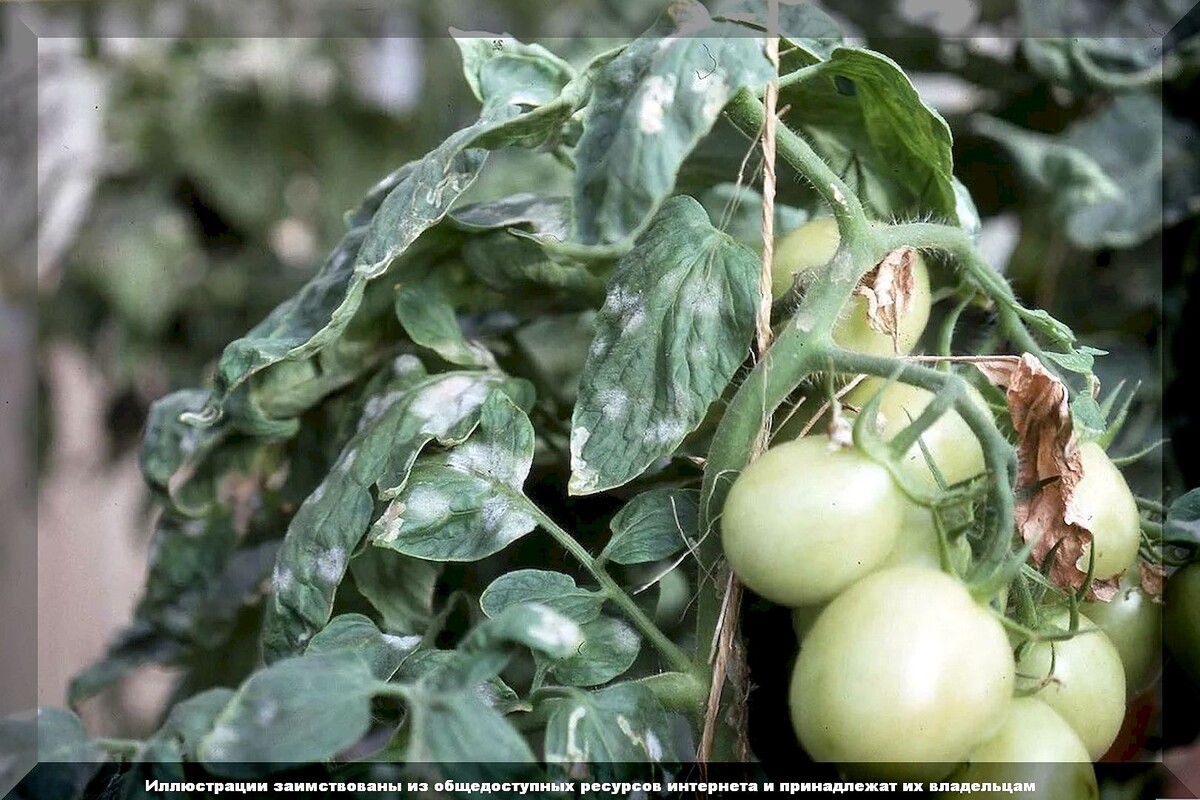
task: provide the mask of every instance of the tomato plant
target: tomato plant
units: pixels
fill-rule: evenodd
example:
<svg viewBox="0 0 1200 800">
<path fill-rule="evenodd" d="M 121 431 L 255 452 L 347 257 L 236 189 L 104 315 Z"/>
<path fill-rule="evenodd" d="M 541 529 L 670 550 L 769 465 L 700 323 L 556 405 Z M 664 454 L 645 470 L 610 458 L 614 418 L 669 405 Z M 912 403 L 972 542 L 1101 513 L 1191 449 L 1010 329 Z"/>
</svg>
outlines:
<svg viewBox="0 0 1200 800">
<path fill-rule="evenodd" d="M 1125 674 L 1119 653 L 1107 636 L 1086 617 L 1078 615 L 1078 635 L 1066 640 L 1035 642 L 1024 649 L 1017 663 L 1017 671 L 1021 678 L 1021 688 L 1032 692 L 1061 715 L 1079 735 L 1092 759 L 1097 759 L 1107 751 L 1120 729 L 1124 716 L 1126 692 Z M 1062 631 L 1067 629 L 1070 616 L 1065 612 L 1058 612 L 1047 621 Z"/>
<path fill-rule="evenodd" d="M 1025 273 L 996 269 L 971 189 L 956 177 L 952 128 L 889 54 L 843 41 L 837 23 L 811 4 L 783 3 L 777 32 L 763 2 L 679 0 L 643 34 L 599 49 L 595 38 L 554 49 L 508 36 L 454 33 L 466 86 L 479 114 L 426 153 L 390 166 L 346 216 L 343 235 L 302 288 L 224 348 L 206 385 L 162 396 L 146 421 L 140 465 L 158 509 L 146 586 L 129 630 L 70 687 L 75 706 L 147 664 L 167 664 L 184 676 L 159 729 L 135 739 L 89 737 L 72 711 L 49 711 L 32 726 L 58 752 L 111 761 L 121 780 L 268 774 L 280 764 L 309 764 L 332 776 L 449 777 L 619 780 L 754 756 L 755 703 L 788 711 L 796 736 L 782 743 L 785 762 L 834 762 L 842 772 L 920 780 L 983 768 L 979 754 L 1022 760 L 1033 742 L 1074 765 L 1081 752 L 1097 758 L 1119 725 L 1126 689 L 1120 653 L 1099 631 L 1069 632 L 1057 609 L 1114 591 L 1116 577 L 1168 545 L 1155 498 L 1136 500 L 1112 457 L 1134 401 L 1112 390 L 1101 351 L 1013 286 Z M 1024 250 L 1119 249 L 1156 231 L 1167 211 L 1148 204 L 1144 157 L 1107 149 L 1166 100 L 1123 79 L 1119 96 L 1091 97 L 1084 76 L 1035 74 L 1043 98 L 1077 97 L 1069 130 L 1030 132 L 978 113 L 970 130 L 1002 147 L 1035 192 L 1049 192 L 1059 239 L 1023 241 Z M 770 605 L 789 606 L 803 642 L 787 685 L 758 685 L 748 667 L 742 621 Z M 830 424 L 790 441 L 771 427 L 802 398 Z M 1032 43 L 1023 57 L 1042 70 L 1094 62 Z M 1186 569 L 1172 577 L 1168 610 L 1192 608 Z M 1178 659 L 1193 640 L 1186 615 L 1167 620 Z M 1173 128 L 1150 141 L 1183 150 L 1189 138 Z M 1069 784 L 1092 790 L 1084 769 L 1062 773 Z M 768 642 L 779 673 L 794 657 Z M 1194 197 L 1174 198 L 1174 213 L 1196 208 Z"/>
<path fill-rule="evenodd" d="M 931 295 L 928 267 L 920 253 L 912 256 L 911 283 L 903 308 L 895 322 L 895 333 L 879 329 L 870 319 L 868 298 L 856 295 L 850 300 L 833 330 L 834 341 L 850 350 L 881 355 L 911 352 L 925 328 L 930 313 Z M 772 270 L 772 291 L 776 298 L 785 297 L 796 285 L 804 283 L 812 272 L 826 268 L 840 245 L 837 221 L 830 217 L 810 221 L 786 233 L 777 243 Z"/>
<path fill-rule="evenodd" d="M 823 436 L 813 436 L 780 444 L 767 451 L 741 474 L 729 492 L 721 518 L 721 540 L 731 568 L 747 586 L 764 597 L 784 605 L 797 606 L 823 603 L 880 564 L 893 548 L 903 523 L 906 503 L 888 471 L 852 448 L 840 449 Z"/>
<path fill-rule="evenodd" d="M 939 778 L 1000 729 L 1009 711 L 1014 681 L 1012 656 L 1003 628 L 958 581 L 938 571 L 919 567 L 899 567 L 876 572 L 836 597 L 820 615 L 805 638 L 792 679 L 789 702 L 798 737 L 810 755 L 819 760 L 862 764 L 865 771 L 894 779 Z"/>
</svg>

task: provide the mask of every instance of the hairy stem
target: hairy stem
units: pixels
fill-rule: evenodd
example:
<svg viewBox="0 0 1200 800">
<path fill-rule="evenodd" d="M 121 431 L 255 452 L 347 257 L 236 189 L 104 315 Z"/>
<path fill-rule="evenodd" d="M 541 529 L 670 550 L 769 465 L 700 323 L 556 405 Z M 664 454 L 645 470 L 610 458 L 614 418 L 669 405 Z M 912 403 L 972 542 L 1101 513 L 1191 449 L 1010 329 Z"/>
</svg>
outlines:
<svg viewBox="0 0 1200 800">
<path fill-rule="evenodd" d="M 674 670 L 695 675 L 698 668 L 686 653 L 659 629 L 628 594 L 598 565 L 592 555 L 570 534 L 561 527 L 532 502 L 526 501 L 528 509 L 543 528 L 588 571 L 599 584 L 606 598 L 614 603 L 665 659 Z"/>
</svg>

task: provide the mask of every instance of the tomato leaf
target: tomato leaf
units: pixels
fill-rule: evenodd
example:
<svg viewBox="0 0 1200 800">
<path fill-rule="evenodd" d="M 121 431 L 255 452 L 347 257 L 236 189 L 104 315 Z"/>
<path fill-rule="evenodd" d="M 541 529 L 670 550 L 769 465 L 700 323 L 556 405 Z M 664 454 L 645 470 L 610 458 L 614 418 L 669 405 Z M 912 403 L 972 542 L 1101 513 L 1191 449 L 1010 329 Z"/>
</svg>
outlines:
<svg viewBox="0 0 1200 800">
<path fill-rule="evenodd" d="M 806 65 L 829 57 L 834 48 L 843 42 L 841 27 L 821 9 L 809 3 L 783 0 L 778 6 L 779 28 L 783 41 L 780 48 L 780 74 L 787 74 L 794 65 Z M 758 0 L 722 0 L 713 7 L 713 18 L 740 23 L 754 30 L 767 32 L 767 15 L 765 5 Z"/>
<path fill-rule="evenodd" d="M 384 548 L 367 547 L 351 558 L 350 567 L 354 582 L 359 591 L 380 614 L 384 629 L 394 633 L 416 633 L 424 631 L 432 616 L 435 586 L 443 568 L 437 563 L 408 557 Z"/>
<path fill-rule="evenodd" d="M 378 481 L 381 493 L 402 488 L 421 449 L 435 439 L 445 445 L 464 440 L 476 423 L 481 404 L 489 391 L 503 382 L 503 375 L 479 372 L 449 372 L 427 377 L 413 359 L 404 360 L 397 365 L 398 372 L 387 389 L 366 403 L 357 434 L 351 439 L 328 475 L 306 499 L 292 519 L 278 555 L 263 633 L 264 654 L 268 661 L 298 651 L 310 636 L 328 621 L 335 592 L 342 579 L 351 553 L 369 527 L 375 505 L 369 488 Z"/>
<path fill-rule="evenodd" d="M 510 607 L 524 603 L 539 603 L 581 624 L 590 622 L 598 617 L 605 598 L 601 593 L 577 587 L 574 579 L 562 573 L 535 569 L 525 569 L 509 572 L 495 579 L 480 596 L 480 607 L 487 616 L 496 617 Z"/>
<path fill-rule="evenodd" d="M 459 324 L 454 303 L 443 271 L 434 271 L 422 279 L 402 283 L 396 288 L 395 301 L 396 315 L 408 336 L 417 344 L 430 349 L 448 363 L 463 366 L 495 368 L 495 358 L 481 343 L 467 340 Z"/>
<path fill-rule="evenodd" d="M 572 777 L 617 778 L 643 773 L 638 765 L 648 762 L 670 764 L 679 761 L 671 746 L 672 737 L 667 716 L 654 694 L 644 686 L 632 683 L 622 683 L 596 691 L 572 693 L 568 699 L 556 700 L 547 723 L 544 741 L 545 759 L 549 765 Z"/>
<path fill-rule="evenodd" d="M 666 17 L 599 71 L 576 152 L 575 208 L 579 241 L 587 245 L 623 244 L 637 235 L 673 189 L 678 171 L 685 158 L 712 126 L 727 101 L 742 87 L 763 84 L 774 74 L 758 42 L 734 24 L 713 22 L 698 1 L 684 0 L 672 5 Z"/>
<path fill-rule="evenodd" d="M 412 469 L 407 485 L 394 499 L 372 529 L 371 543 L 411 556 L 438 561 L 474 561 L 493 554 L 534 529 L 535 523 L 520 492 L 533 460 L 534 431 L 526 415 L 503 392 L 494 392 L 483 405 L 478 432 L 465 442 L 443 453 L 422 458 Z"/>
<path fill-rule="evenodd" d="M 546 666 L 560 684 L 572 686 L 596 686 L 606 683 L 623 674 L 632 666 L 640 650 L 641 638 L 633 628 L 625 621 L 608 616 L 601 616 L 580 626 L 582 641 L 575 652 L 562 659 L 551 662 Z"/>
<path fill-rule="evenodd" d="M 603 557 L 618 564 L 635 564 L 655 561 L 673 556 L 688 546 L 688 542 L 698 536 L 698 515 L 699 493 L 693 490 L 677 489 L 652 489 L 637 496 L 622 508 L 611 522 L 612 537 L 602 553 Z"/>
<path fill-rule="evenodd" d="M 934 109 L 923 102 L 912 83 L 896 63 L 882 54 L 860 48 L 836 47 L 822 65 L 820 73 L 781 92 L 779 104 L 792 106 L 785 123 L 804 135 L 877 217 L 931 213 L 947 218 L 956 219 L 959 202 L 952 176 L 951 132 L 946 122 Z"/>
<path fill-rule="evenodd" d="M 199 742 L 198 759 L 216 775 L 258 774 L 263 765 L 281 766 L 329 759 L 358 741 L 367 731 L 371 723 L 370 700 L 378 684 L 366 661 L 352 650 L 294 657 L 277 663 L 249 677 L 218 716 L 212 730 Z"/>
<path fill-rule="evenodd" d="M 1171 502 L 1164 525 L 1164 539 L 1169 541 L 1188 542 L 1200 545 L 1200 489 L 1193 489 Z"/>
<path fill-rule="evenodd" d="M 398 636 L 383 633 L 367 616 L 351 613 L 337 616 L 313 636 L 305 651 L 308 655 L 339 652 L 351 652 L 360 656 L 379 680 L 388 680 L 393 676 L 405 658 L 419 646 L 421 641 L 420 636 Z"/>
<path fill-rule="evenodd" d="M 193 761 L 197 759 L 197 749 L 202 739 L 214 726 L 219 715 L 228 705 L 235 694 L 233 690 L 222 687 L 204 691 L 175 705 L 164 722 L 147 743 L 146 760 L 162 763 L 179 763 L 185 758 Z"/>
<path fill-rule="evenodd" d="M 442 693 L 438 692 L 418 692 L 413 695 L 409 705 L 408 743 L 404 759 L 412 763 L 454 764 L 454 780 L 466 780 L 517 775 L 533 769 L 536 759 L 524 739 L 501 714 L 475 695 L 467 692 Z"/>
<path fill-rule="evenodd" d="M 643 472 L 656 459 L 669 454 L 698 426 L 710 404 L 720 395 L 747 354 L 752 336 L 757 302 L 758 259 L 752 251 L 712 227 L 702 207 L 691 197 L 679 196 L 667 202 L 633 249 L 615 265 L 604 306 L 596 317 L 596 333 L 585 364 L 572 420 L 570 493 L 589 494 L 622 485 Z"/>
</svg>

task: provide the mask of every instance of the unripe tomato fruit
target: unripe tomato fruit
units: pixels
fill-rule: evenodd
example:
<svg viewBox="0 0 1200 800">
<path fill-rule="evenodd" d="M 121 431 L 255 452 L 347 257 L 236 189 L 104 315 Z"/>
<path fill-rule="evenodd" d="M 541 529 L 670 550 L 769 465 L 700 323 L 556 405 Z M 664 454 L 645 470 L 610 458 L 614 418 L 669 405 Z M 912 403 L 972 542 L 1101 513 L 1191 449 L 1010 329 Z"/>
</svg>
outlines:
<svg viewBox="0 0 1200 800">
<path fill-rule="evenodd" d="M 747 587 L 770 601 L 791 607 L 823 603 L 878 566 L 892 548 L 901 525 L 906 501 L 887 469 L 853 448 L 836 448 L 825 436 L 811 436 L 776 445 L 743 470 L 730 489 L 721 517 L 722 545 L 732 570 Z"/>
<path fill-rule="evenodd" d="M 1126 692 L 1124 671 L 1119 654 L 1110 640 L 1091 620 L 1081 614 L 1079 618 L 1079 634 L 1067 640 L 1038 642 L 1024 649 L 1017 664 L 1020 687 L 1031 689 L 1042 687 L 1033 695 L 1055 709 L 1072 727 L 1083 742 L 1092 760 L 1099 759 L 1109 748 L 1120 730 L 1125 711 Z M 1070 615 L 1064 610 L 1056 610 L 1046 620 L 1063 631 L 1067 629 Z"/>
<path fill-rule="evenodd" d="M 1099 601 L 1084 602 L 1079 610 L 1095 623 L 1109 638 L 1118 652 L 1125 672 L 1127 695 L 1131 697 L 1149 688 L 1160 675 L 1163 637 L 1163 606 L 1146 595 L 1140 586 L 1138 570 L 1130 569 L 1121 579 L 1117 595 L 1107 602 Z"/>
<path fill-rule="evenodd" d="M 793 673 L 789 698 L 792 721 L 801 744 L 816 761 L 841 762 L 853 771 L 894 780 L 930 780 L 942 777 L 1000 729 L 1009 714 L 1014 682 L 1014 660 L 1004 629 L 985 607 L 979 606 L 961 582 L 941 572 L 922 567 L 912 566 L 883 569 L 862 579 L 830 602 L 806 636 Z"/>
<path fill-rule="evenodd" d="M 1047 704 L 1035 698 L 1014 698 L 1008 719 L 998 733 L 975 749 L 970 756 L 970 763 L 953 774 L 949 780 L 962 783 L 1004 784 L 1008 783 L 1035 784 L 1035 792 L 1005 793 L 1001 794 L 992 792 L 972 793 L 973 797 L 995 798 L 1002 797 L 1089 800 L 1099 797 L 1095 773 L 1084 745 L 1069 724 Z"/>
<path fill-rule="evenodd" d="M 920 439 L 948 485 L 954 485 L 983 473 L 986 467 L 982 447 L 969 426 L 955 410 L 950 409 L 925 430 Z M 880 435 L 890 441 L 920 415 L 936 396 L 930 391 L 900 382 L 889 383 L 881 378 L 867 378 L 844 397 L 845 405 L 861 408 L 879 394 L 878 419 Z M 931 492 L 939 487 L 919 442 L 914 444 L 905 455 L 904 463 L 907 473 Z M 974 404 L 990 415 L 990 410 L 982 396 L 970 386 L 967 393 Z"/>
<path fill-rule="evenodd" d="M 1191 678 L 1196 687 L 1200 688 L 1200 563 L 1193 563 L 1176 571 L 1167 581 L 1164 596 L 1164 637 L 1172 656 Z"/>
<path fill-rule="evenodd" d="M 866 298 L 856 295 L 848 302 L 833 332 L 834 342 L 850 350 L 881 356 L 912 352 L 928 321 L 932 301 L 927 264 L 918 252 L 913 259 L 913 282 L 910 305 L 899 320 L 896 342 L 889 334 L 872 329 L 868 319 Z M 804 273 L 825 267 L 837 251 L 840 239 L 836 221 L 831 218 L 820 218 L 806 223 L 785 234 L 776 242 L 772 273 L 772 289 L 774 298 L 779 299 L 791 290 L 797 279 L 803 280 Z"/>
<path fill-rule="evenodd" d="M 1075 486 L 1072 505 L 1079 514 L 1066 521 L 1079 523 L 1093 533 L 1093 543 L 1084 552 L 1077 565 L 1084 572 L 1088 567 L 1090 547 L 1095 547 L 1094 578 L 1106 579 L 1120 574 L 1135 563 L 1141 540 L 1141 522 L 1134 497 L 1119 469 L 1112 462 L 1098 442 L 1087 442 L 1078 447 L 1082 465 L 1082 477 Z"/>
</svg>

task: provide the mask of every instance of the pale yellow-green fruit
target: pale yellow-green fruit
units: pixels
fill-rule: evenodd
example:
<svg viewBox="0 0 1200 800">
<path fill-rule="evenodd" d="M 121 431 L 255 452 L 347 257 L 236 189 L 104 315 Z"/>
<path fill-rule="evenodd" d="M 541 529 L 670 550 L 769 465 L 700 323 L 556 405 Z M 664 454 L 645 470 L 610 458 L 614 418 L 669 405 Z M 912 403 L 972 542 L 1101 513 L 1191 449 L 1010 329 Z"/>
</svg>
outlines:
<svg viewBox="0 0 1200 800">
<path fill-rule="evenodd" d="M 810 436 L 776 445 L 746 467 L 731 486 L 721 516 L 722 547 L 731 569 L 748 588 L 772 602 L 791 607 L 823 603 L 878 566 L 894 546 L 907 502 L 887 469 L 855 449 L 833 447 L 826 436 Z"/>
<path fill-rule="evenodd" d="M 1068 722 L 1084 744 L 1091 760 L 1099 759 L 1109 748 L 1119 732 L 1125 714 L 1126 684 L 1123 665 L 1119 653 L 1106 635 L 1088 617 L 1079 614 L 1077 635 L 1067 640 L 1037 642 L 1024 649 L 1017 664 L 1020 688 L 1037 690 L 1034 696 L 1049 705 Z M 1048 617 L 1049 623 L 1064 630 L 1068 627 L 1069 615 L 1065 610 L 1057 610 Z"/>
<path fill-rule="evenodd" d="M 950 776 L 950 782 L 1004 785 L 1009 784 L 1034 785 L 1033 792 L 999 793 L 984 791 L 971 796 L 988 798 L 999 797 L 1088 800 L 1098 797 L 1097 780 L 1087 751 L 1079 737 L 1065 720 L 1047 704 L 1035 698 L 1014 698 L 1006 723 L 999 732 L 972 751 L 968 764 Z"/>
<path fill-rule="evenodd" d="M 926 327 L 932 302 L 927 264 L 918 252 L 913 259 L 913 284 L 909 305 L 899 321 L 895 341 L 889 333 L 875 330 L 869 323 L 867 298 L 856 295 L 846 304 L 833 332 L 833 338 L 836 343 L 852 351 L 881 356 L 910 353 Z M 807 222 L 784 235 L 776 243 L 772 272 L 772 289 L 775 300 L 783 297 L 808 272 L 820 269 L 827 265 L 837 251 L 840 239 L 836 221 L 830 218 L 821 218 Z"/>
<path fill-rule="evenodd" d="M 948 486 L 970 479 L 984 472 L 986 467 L 982 447 L 972 430 L 957 412 L 951 409 L 939 417 L 922 435 L 921 440 Z M 875 395 L 880 394 L 877 419 L 882 437 L 889 441 L 920 415 L 936 396 L 930 391 L 900 382 L 889 383 L 881 378 L 867 378 L 846 395 L 843 402 L 852 407 L 861 408 Z M 922 486 L 931 492 L 939 487 L 920 444 L 915 443 L 906 454 L 904 460 L 906 471 Z M 990 415 L 986 400 L 972 387 L 968 387 L 968 395 L 975 405 Z"/>
<path fill-rule="evenodd" d="M 1082 469 L 1082 477 L 1074 488 L 1071 507 L 1077 513 L 1066 521 L 1082 525 L 1093 534 L 1093 544 L 1085 547 L 1078 564 L 1079 569 L 1087 571 L 1090 547 L 1095 546 L 1094 578 L 1102 579 L 1109 578 L 1120 574 L 1135 563 L 1141 539 L 1141 522 L 1135 499 L 1122 474 L 1097 442 L 1086 442 L 1079 447 Z"/>
</svg>

